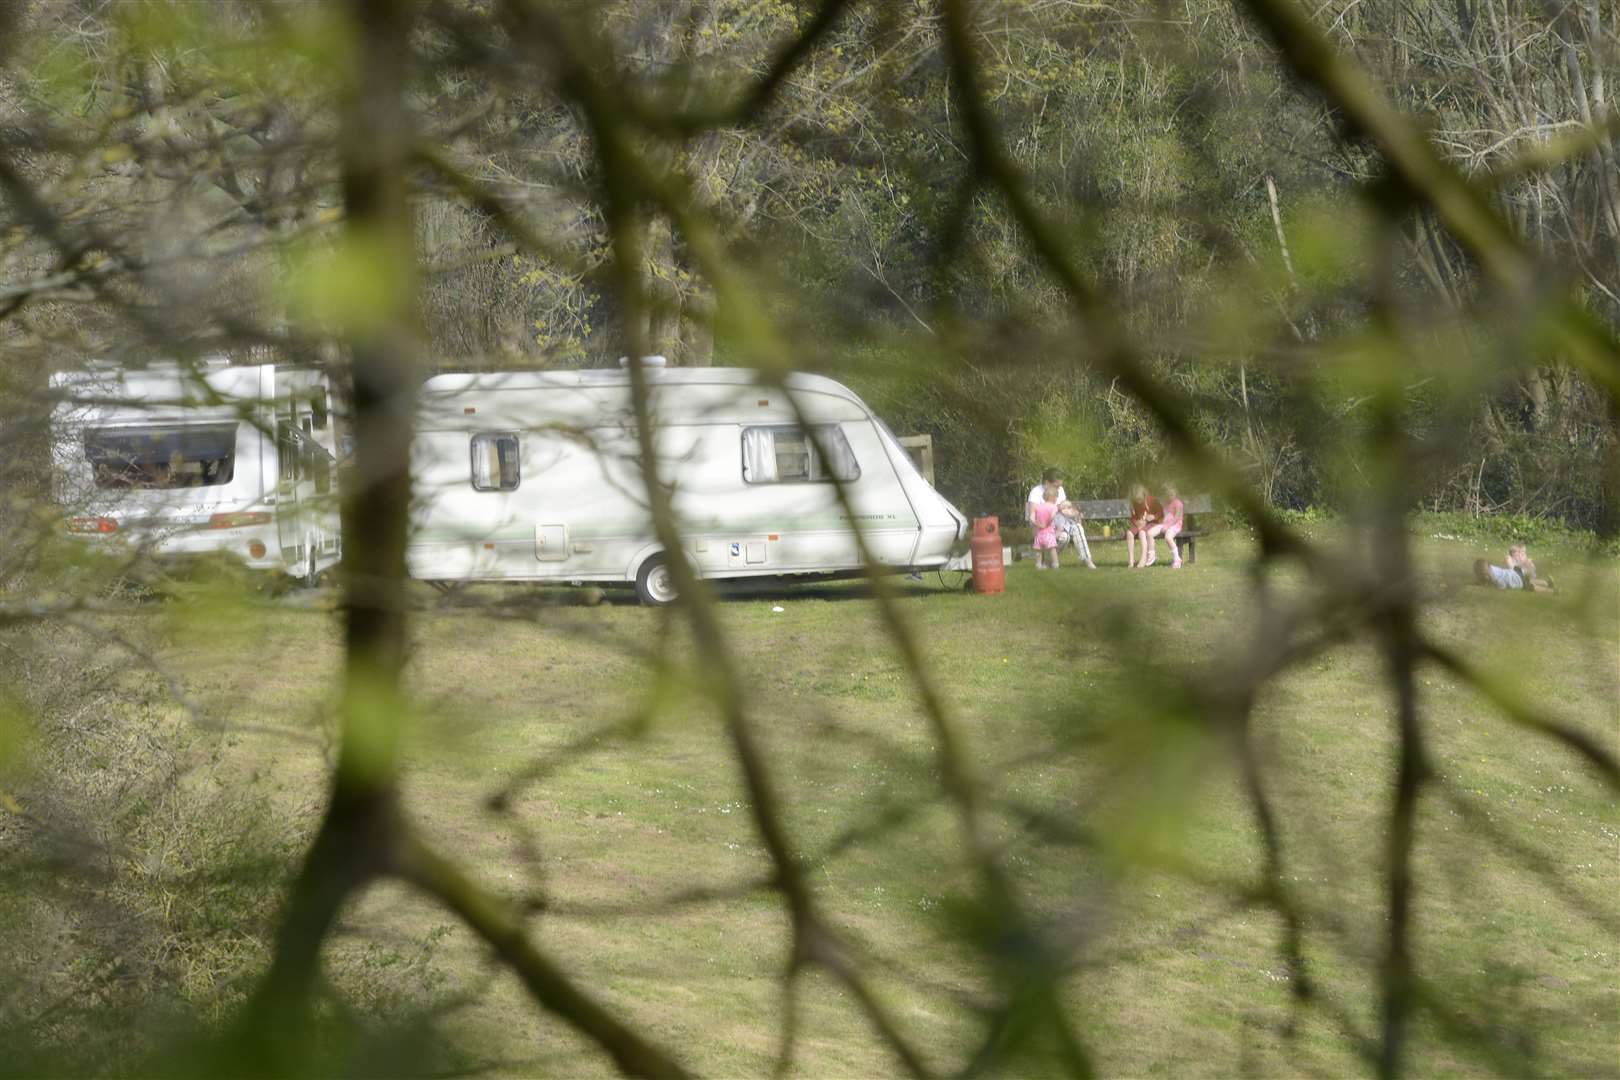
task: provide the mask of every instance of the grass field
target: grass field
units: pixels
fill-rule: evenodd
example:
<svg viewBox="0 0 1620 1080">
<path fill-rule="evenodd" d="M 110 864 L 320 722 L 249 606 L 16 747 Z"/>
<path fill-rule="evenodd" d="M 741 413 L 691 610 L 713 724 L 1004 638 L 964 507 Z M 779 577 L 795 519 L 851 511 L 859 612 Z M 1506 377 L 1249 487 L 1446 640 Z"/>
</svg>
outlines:
<svg viewBox="0 0 1620 1080">
<path fill-rule="evenodd" d="M 1258 705 L 1258 730 L 1281 820 L 1289 884 L 1312 915 L 1305 951 L 1319 1004 L 1295 1007 L 1273 916 L 1202 880 L 1253 882 L 1260 866 L 1258 838 L 1223 741 L 1190 723 L 1156 718 L 1180 671 L 1217 670 L 1248 628 L 1248 542 L 1232 533 L 1206 540 L 1195 567 L 1127 573 L 1118 544 L 1099 551 L 1104 568 L 1037 574 L 1027 562 L 1010 568 L 1006 596 L 983 597 L 916 587 L 902 601 L 995 801 L 1002 855 L 1047 926 L 1080 944 L 1064 987 L 1079 1029 L 1104 1074 L 1155 1076 L 1367 1072 L 1361 1040 L 1377 1036 L 1375 981 L 1383 932 L 1383 832 L 1392 780 L 1393 708 L 1375 647 L 1340 645 L 1275 680 Z M 436 842 L 505 894 L 545 904 L 532 923 L 537 941 L 696 1071 L 726 1076 L 768 1073 L 777 1047 L 787 934 L 726 742 L 676 633 L 673 664 L 656 671 L 649 659 L 671 626 L 665 614 L 614 601 L 597 606 L 528 603 L 536 593 L 486 589 L 493 606 L 442 606 L 425 589 L 415 629 L 406 808 Z M 1424 670 L 1418 687 L 1440 781 L 1427 792 L 1419 818 L 1416 966 L 1433 1001 L 1414 1032 L 1413 1072 L 1425 1076 L 1541 1070 L 1620 1074 L 1620 812 L 1593 773 L 1560 747 L 1511 725 L 1437 671 Z M 940 798 L 930 736 L 908 678 L 859 588 L 833 587 L 730 598 L 721 609 L 799 846 L 827 909 L 855 943 L 903 1028 L 940 1069 L 961 1064 L 980 1033 L 973 1009 L 993 996 L 959 929 L 969 892 L 952 816 Z M 325 608 L 261 603 L 200 619 L 170 607 L 162 654 L 204 714 L 227 725 L 210 781 L 260 787 L 307 825 L 325 793 L 337 624 Z M 374 889 L 350 910 L 329 955 L 334 981 L 387 985 L 396 997 L 359 1008 L 427 1011 L 416 1030 L 440 1032 L 434 1068 L 488 1067 L 499 1073 L 602 1074 L 608 1063 L 534 1007 L 448 914 L 395 885 Z M 1425 537 L 1418 542 L 1431 633 L 1519 676 L 1523 692 L 1615 747 L 1620 727 L 1620 578 L 1615 563 L 1537 552 L 1562 588 L 1549 598 L 1469 586 L 1468 563 L 1487 549 Z M 818 977 L 804 985 L 797 1071 L 807 1075 L 880 1076 L 897 1068 L 841 989 Z M 1017 807 L 1099 834 L 1100 845 L 1081 850 L 1024 824 Z M 1033 1076 L 1053 1070 L 1037 1056 L 1010 1066 Z M 1144 869 L 1143 853 L 1189 872 Z"/>
</svg>

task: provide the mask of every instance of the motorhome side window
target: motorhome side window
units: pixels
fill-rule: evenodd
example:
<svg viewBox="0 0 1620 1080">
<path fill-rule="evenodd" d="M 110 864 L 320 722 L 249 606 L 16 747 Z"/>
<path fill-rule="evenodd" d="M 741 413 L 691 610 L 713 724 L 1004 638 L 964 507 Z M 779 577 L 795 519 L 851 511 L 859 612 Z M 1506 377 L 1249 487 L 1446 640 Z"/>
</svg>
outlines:
<svg viewBox="0 0 1620 1080">
<path fill-rule="evenodd" d="M 504 491 L 515 490 L 521 482 L 519 435 L 514 434 L 474 434 L 471 439 L 471 474 L 473 489 L 481 491 Z"/>
<path fill-rule="evenodd" d="M 853 481 L 859 477 L 859 468 L 849 445 L 838 425 L 814 426 L 814 441 L 804 428 L 796 426 L 748 427 L 742 431 L 743 475 L 746 482 L 754 484 L 810 482 Z M 827 456 L 825 461 L 817 450 L 817 443 Z"/>
<path fill-rule="evenodd" d="M 97 488 L 160 489 L 223 485 L 233 479 L 237 423 L 180 426 L 96 429 L 84 434 L 85 451 Z"/>
</svg>

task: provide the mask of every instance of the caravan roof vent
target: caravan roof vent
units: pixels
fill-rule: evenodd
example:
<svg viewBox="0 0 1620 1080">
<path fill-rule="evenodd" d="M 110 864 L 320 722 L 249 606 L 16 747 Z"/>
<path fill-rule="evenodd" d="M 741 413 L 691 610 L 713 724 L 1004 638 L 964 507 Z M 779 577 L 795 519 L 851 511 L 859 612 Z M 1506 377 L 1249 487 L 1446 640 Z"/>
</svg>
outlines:
<svg viewBox="0 0 1620 1080">
<path fill-rule="evenodd" d="M 640 358 L 640 362 L 643 367 L 663 368 L 668 366 L 667 358 L 661 355 L 653 355 Z M 629 356 L 619 357 L 618 363 L 621 368 L 628 368 L 630 361 Z"/>
</svg>

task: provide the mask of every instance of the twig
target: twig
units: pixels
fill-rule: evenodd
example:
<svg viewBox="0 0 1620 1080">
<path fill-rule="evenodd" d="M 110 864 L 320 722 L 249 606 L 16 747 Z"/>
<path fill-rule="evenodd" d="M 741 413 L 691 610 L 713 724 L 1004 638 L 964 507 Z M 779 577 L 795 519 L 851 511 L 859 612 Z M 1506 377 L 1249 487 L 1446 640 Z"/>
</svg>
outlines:
<svg viewBox="0 0 1620 1080">
<path fill-rule="evenodd" d="M 534 946 L 514 912 L 467 879 L 457 868 L 414 837 L 402 845 L 397 864 L 399 874 L 453 911 L 492 948 L 498 959 L 517 974 L 536 1001 L 600 1045 L 626 1075 L 650 1078 L 680 1078 L 689 1075 L 674 1059 L 611 1014 L 592 997 L 574 984 L 553 961 Z"/>
<path fill-rule="evenodd" d="M 1620 792 L 1620 763 L 1611 750 L 1591 736 L 1542 712 L 1519 697 L 1508 682 L 1492 675 L 1468 661 L 1453 650 L 1427 639 L 1420 639 L 1419 644 L 1421 655 L 1442 667 L 1485 696 L 1513 723 L 1553 738 L 1587 761 L 1612 791 Z"/>
</svg>

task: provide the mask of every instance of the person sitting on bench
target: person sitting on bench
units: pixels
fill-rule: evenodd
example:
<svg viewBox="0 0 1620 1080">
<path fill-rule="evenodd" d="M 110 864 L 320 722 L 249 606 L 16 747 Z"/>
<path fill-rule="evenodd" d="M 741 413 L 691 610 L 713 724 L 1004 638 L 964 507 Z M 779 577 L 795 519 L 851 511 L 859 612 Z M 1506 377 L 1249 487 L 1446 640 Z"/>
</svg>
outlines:
<svg viewBox="0 0 1620 1080">
<path fill-rule="evenodd" d="M 1060 550 L 1064 542 L 1072 545 L 1086 567 L 1093 569 L 1097 568 L 1092 558 L 1084 528 L 1082 512 L 1073 502 L 1064 501 L 1059 504 L 1059 515 L 1055 522 Z"/>
<path fill-rule="evenodd" d="M 1173 569 L 1180 569 L 1183 565 L 1176 538 L 1185 526 L 1185 505 L 1174 484 L 1167 483 L 1164 488 L 1167 500 L 1164 504 L 1164 515 L 1161 525 L 1149 529 L 1148 534 L 1151 549 L 1148 564 L 1151 565 L 1156 559 L 1156 537 L 1161 530 L 1171 548 Z"/>
<path fill-rule="evenodd" d="M 1064 490 L 1061 471 L 1056 468 L 1046 468 L 1043 473 L 1041 482 L 1032 488 L 1026 500 L 1025 517 L 1026 523 L 1033 524 L 1037 504 L 1043 502 L 1048 491 L 1052 492 L 1057 503 L 1061 504 L 1067 501 L 1067 496 Z"/>
<path fill-rule="evenodd" d="M 1147 531 L 1155 525 L 1162 523 L 1163 509 L 1158 500 L 1148 493 L 1143 485 L 1137 483 L 1131 490 L 1130 515 L 1127 532 L 1128 564 L 1131 568 L 1144 568 L 1152 563 L 1149 546 L 1153 543 Z M 1139 564 L 1136 554 L 1136 542 L 1139 537 L 1142 543 L 1142 556 Z"/>
</svg>

